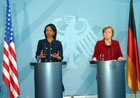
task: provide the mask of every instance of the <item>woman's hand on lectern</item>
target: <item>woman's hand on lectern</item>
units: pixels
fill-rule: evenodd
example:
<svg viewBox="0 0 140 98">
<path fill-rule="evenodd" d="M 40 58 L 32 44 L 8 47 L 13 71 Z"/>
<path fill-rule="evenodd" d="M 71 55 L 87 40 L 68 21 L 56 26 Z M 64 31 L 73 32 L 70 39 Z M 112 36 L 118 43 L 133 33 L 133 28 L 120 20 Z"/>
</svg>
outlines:
<svg viewBox="0 0 140 98">
<path fill-rule="evenodd" d="M 93 56 L 92 61 L 97 61 L 96 57 L 94 57 Z"/>
<path fill-rule="evenodd" d="M 124 58 L 122 57 L 120 57 L 116 60 L 124 60 Z"/>
</svg>

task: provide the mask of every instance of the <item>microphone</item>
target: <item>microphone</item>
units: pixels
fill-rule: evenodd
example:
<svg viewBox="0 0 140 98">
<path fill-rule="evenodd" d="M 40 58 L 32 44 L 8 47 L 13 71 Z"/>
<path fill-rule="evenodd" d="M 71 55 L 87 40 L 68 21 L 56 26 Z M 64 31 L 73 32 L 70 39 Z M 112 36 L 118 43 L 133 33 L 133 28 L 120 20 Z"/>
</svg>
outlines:
<svg viewBox="0 0 140 98">
<path fill-rule="evenodd" d="M 114 55 L 113 44 L 112 46 L 112 57 L 114 61 Z"/>
<path fill-rule="evenodd" d="M 112 60 L 114 60 L 114 54 L 113 45 L 111 43 L 109 40 L 110 45 L 112 45 L 111 47 L 112 47 Z"/>
<path fill-rule="evenodd" d="M 51 42 L 50 44 L 50 53 L 49 57 L 50 55 L 49 59 L 50 57 L 50 63 L 51 61 L 51 48 L 52 50 L 51 46 Z"/>
<path fill-rule="evenodd" d="M 111 40 L 108 40 L 108 41 L 110 45 L 107 46 L 108 50 L 108 59 L 110 59 L 114 60 L 114 54 L 113 45 L 111 44 Z M 110 56 L 110 49 L 109 51 L 110 46 L 112 49 L 112 59 Z"/>
<path fill-rule="evenodd" d="M 46 42 L 45 40 L 44 45 L 43 52 L 46 57 L 46 43 Z M 45 62 L 46 60 L 46 59 L 45 57 Z"/>
<path fill-rule="evenodd" d="M 109 49 L 111 45 L 111 41 L 109 39 L 108 41 L 110 45 L 106 46 L 108 47 L 108 59 L 112 59 L 110 57 L 110 50 Z"/>
</svg>

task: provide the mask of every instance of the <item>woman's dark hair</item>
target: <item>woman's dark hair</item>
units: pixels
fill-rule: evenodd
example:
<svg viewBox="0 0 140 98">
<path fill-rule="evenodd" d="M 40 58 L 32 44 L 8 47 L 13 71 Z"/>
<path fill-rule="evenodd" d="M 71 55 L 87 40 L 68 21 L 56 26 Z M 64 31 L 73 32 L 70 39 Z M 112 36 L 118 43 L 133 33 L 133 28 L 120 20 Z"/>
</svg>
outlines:
<svg viewBox="0 0 140 98">
<path fill-rule="evenodd" d="M 44 34 L 47 39 L 46 32 L 46 28 L 50 26 L 55 33 L 53 36 L 54 39 L 56 39 L 57 31 L 56 26 L 53 24 L 50 24 L 46 25 L 46 26 L 44 30 Z"/>
</svg>

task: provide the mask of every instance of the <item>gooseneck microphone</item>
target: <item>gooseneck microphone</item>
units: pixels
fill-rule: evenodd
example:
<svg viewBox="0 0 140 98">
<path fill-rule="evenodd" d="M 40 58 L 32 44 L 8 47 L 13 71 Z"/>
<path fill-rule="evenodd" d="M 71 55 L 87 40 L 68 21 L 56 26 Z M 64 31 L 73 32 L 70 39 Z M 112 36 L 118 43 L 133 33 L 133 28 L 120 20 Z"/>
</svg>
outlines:
<svg viewBox="0 0 140 98">
<path fill-rule="evenodd" d="M 110 58 L 110 48 L 109 50 L 110 46 L 107 46 L 108 50 L 108 61 Z"/>
<path fill-rule="evenodd" d="M 112 49 L 112 60 L 114 60 L 114 54 L 113 45 L 109 40 L 110 45 Z"/>
<path fill-rule="evenodd" d="M 43 52 L 46 57 L 46 42 L 46 41 L 45 39 L 44 45 Z M 46 59 L 45 57 L 45 62 L 46 60 Z"/>
<path fill-rule="evenodd" d="M 51 49 L 52 51 L 51 45 L 51 41 L 50 43 L 50 56 L 49 54 L 50 58 L 50 63 L 51 61 Z"/>
<path fill-rule="evenodd" d="M 110 45 L 107 45 L 108 51 L 108 59 L 110 59 L 114 60 L 114 54 L 113 43 L 112 45 L 111 41 L 108 41 Z M 111 50 L 112 48 L 112 59 L 110 56 L 110 52 Z M 111 48 L 110 50 L 110 46 Z"/>
<path fill-rule="evenodd" d="M 114 61 L 114 55 L 113 44 L 112 46 L 112 57 Z"/>
<path fill-rule="evenodd" d="M 113 45 L 109 40 L 110 45 L 112 48 L 112 60 L 114 60 L 114 54 Z"/>
<path fill-rule="evenodd" d="M 114 60 L 114 52 L 113 45 L 109 40 L 110 45 L 112 49 L 112 60 Z"/>
<path fill-rule="evenodd" d="M 110 54 L 110 53 L 111 41 L 108 41 L 109 43 L 108 47 L 107 45 L 108 49 L 108 59 L 111 59 Z"/>
</svg>

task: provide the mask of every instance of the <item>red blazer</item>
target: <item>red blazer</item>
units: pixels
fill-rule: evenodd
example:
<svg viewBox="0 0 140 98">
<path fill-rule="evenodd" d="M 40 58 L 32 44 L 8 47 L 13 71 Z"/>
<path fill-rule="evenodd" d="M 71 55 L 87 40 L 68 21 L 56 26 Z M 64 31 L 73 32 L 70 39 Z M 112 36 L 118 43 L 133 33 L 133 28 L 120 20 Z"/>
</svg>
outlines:
<svg viewBox="0 0 140 98">
<path fill-rule="evenodd" d="M 108 47 L 105 43 L 104 38 L 103 40 L 97 41 L 94 51 L 93 57 L 91 58 L 96 57 L 98 61 L 101 53 L 102 54 L 104 55 L 104 59 L 105 61 L 108 60 L 116 60 L 120 57 L 123 57 L 120 47 L 119 42 L 116 40 L 111 40 L 111 45 Z"/>
</svg>

